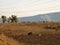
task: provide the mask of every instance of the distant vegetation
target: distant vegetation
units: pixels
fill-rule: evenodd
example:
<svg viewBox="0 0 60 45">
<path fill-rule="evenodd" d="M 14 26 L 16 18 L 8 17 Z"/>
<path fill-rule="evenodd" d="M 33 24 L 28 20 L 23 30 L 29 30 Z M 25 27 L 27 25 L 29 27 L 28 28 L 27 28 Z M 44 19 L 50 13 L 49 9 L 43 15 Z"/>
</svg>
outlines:
<svg viewBox="0 0 60 45">
<path fill-rule="evenodd" d="M 13 15 L 12 15 L 7 18 L 7 17 L 3 15 L 2 17 L 1 15 L 2 23 L 6 23 L 6 22 L 10 23 L 14 22 L 18 22 L 18 20 L 17 16 Z M 36 21 L 39 22 L 49 22 L 47 21 Z M 31 21 L 27 21 L 27 22 L 32 23 Z M 25 21 L 24 20 L 24 22 L 25 22 Z"/>
<path fill-rule="evenodd" d="M 4 22 L 5 24 L 6 18 L 6 16 L 1 16 L 3 24 Z"/>
<path fill-rule="evenodd" d="M 17 16 L 13 15 L 12 16 L 8 18 L 5 16 L 1 16 L 2 20 L 3 23 L 8 22 L 8 23 L 11 22 L 18 22 Z"/>
</svg>

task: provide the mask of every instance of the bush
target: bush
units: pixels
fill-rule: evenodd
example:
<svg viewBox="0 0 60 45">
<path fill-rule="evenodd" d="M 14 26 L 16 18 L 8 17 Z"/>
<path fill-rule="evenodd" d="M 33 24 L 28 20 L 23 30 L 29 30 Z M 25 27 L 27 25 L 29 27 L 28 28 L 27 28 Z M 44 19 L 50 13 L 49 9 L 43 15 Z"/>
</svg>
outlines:
<svg viewBox="0 0 60 45">
<path fill-rule="evenodd" d="M 6 22 L 6 16 L 1 16 L 3 24 L 4 23 Z"/>
</svg>

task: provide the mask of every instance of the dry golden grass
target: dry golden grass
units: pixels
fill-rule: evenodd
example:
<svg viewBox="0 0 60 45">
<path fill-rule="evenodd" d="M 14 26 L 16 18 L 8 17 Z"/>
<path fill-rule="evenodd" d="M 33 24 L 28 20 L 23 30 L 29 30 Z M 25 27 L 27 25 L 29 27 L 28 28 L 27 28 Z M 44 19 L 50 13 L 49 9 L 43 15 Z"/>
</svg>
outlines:
<svg viewBox="0 0 60 45">
<path fill-rule="evenodd" d="M 20 45 L 18 41 L 17 43 L 17 41 L 12 39 L 13 38 L 9 38 L 2 33 L 1 35 L 0 33 L 0 45 Z"/>
<path fill-rule="evenodd" d="M 8 37 L 7 39 L 10 40 L 7 42 L 12 43 L 13 42 L 13 45 L 14 45 L 15 42 L 15 45 L 18 45 L 16 44 L 21 45 L 60 45 L 60 29 L 59 25 L 60 27 L 60 22 L 22 22 L 20 23 L 10 23 L 0 24 L 0 33 L 3 33 L 5 35 L 2 35 Z M 44 28 L 49 25 L 50 25 L 50 27 L 55 27 L 51 29 L 49 28 Z M 30 35 L 27 34 L 30 32 L 32 32 L 32 34 Z M 12 44 L 8 44 L 11 45 L 12 45 Z M 13 41 L 11 41 L 12 39 Z M 56 28 L 58 29 L 55 29 Z M 4 38 L 5 38 L 6 37 L 4 37 Z"/>
</svg>

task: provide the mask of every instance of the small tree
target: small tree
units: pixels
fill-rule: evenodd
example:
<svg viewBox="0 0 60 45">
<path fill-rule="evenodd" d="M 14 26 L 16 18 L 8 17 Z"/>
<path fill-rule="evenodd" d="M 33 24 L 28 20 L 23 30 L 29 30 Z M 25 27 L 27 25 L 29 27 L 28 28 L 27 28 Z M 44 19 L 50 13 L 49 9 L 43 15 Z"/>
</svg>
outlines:
<svg viewBox="0 0 60 45">
<path fill-rule="evenodd" d="M 9 17 L 7 21 L 7 22 L 11 22 L 11 17 Z"/>
<path fill-rule="evenodd" d="M 3 24 L 4 23 L 6 22 L 6 16 L 1 16 Z"/>
<path fill-rule="evenodd" d="M 18 20 L 17 21 L 17 16 L 13 15 L 11 17 L 11 22 L 17 22 Z"/>
<path fill-rule="evenodd" d="M 15 22 L 18 22 L 17 17 L 16 15 L 14 18 Z"/>
</svg>

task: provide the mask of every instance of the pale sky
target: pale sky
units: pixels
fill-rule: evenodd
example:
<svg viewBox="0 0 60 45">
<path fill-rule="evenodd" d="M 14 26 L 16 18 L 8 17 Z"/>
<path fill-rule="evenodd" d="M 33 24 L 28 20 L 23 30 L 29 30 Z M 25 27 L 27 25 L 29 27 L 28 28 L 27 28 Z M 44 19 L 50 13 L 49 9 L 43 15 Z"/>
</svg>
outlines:
<svg viewBox="0 0 60 45">
<path fill-rule="evenodd" d="M 12 15 L 13 14 L 19 17 L 31 16 L 39 14 L 42 14 L 54 12 L 60 12 L 60 0 L 0 0 L 0 16 L 3 15 L 7 16 L 7 17 Z"/>
</svg>

